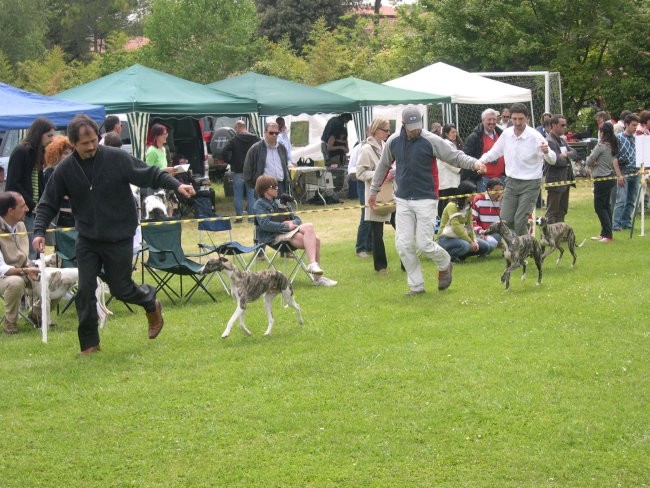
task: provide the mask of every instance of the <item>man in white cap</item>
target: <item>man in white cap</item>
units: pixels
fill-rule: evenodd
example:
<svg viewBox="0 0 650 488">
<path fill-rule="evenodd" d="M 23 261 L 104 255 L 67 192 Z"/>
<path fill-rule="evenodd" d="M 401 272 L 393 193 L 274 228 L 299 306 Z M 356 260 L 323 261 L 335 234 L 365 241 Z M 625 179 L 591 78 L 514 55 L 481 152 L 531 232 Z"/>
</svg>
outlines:
<svg viewBox="0 0 650 488">
<path fill-rule="evenodd" d="M 417 251 L 437 264 L 439 272 L 438 277 L 438 290 L 444 290 L 450 286 L 452 279 L 452 264 L 449 254 L 433 240 L 438 201 L 437 182 L 437 168 L 434 158 L 439 158 L 452 165 L 485 173 L 486 167 L 474 158 L 452 148 L 439 137 L 423 129 L 422 115 L 415 106 L 407 106 L 402 113 L 402 129 L 388 138 L 373 178 L 370 190 L 369 204 L 372 208 L 376 208 L 376 196 L 387 173 L 393 162 L 396 162 L 396 248 L 407 273 L 407 282 L 409 286 L 408 297 L 424 293 L 424 279 Z"/>
</svg>

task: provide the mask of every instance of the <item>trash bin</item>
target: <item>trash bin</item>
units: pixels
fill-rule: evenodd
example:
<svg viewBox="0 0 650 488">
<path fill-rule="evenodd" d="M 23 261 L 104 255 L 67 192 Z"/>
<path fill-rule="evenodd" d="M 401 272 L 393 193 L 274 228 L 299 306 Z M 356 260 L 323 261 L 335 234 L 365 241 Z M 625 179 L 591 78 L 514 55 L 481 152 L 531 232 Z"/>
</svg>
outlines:
<svg viewBox="0 0 650 488">
<path fill-rule="evenodd" d="M 226 171 L 224 174 L 223 180 L 224 188 L 224 193 L 225 197 L 232 197 L 234 196 L 233 185 L 233 173 L 230 171 Z"/>
</svg>

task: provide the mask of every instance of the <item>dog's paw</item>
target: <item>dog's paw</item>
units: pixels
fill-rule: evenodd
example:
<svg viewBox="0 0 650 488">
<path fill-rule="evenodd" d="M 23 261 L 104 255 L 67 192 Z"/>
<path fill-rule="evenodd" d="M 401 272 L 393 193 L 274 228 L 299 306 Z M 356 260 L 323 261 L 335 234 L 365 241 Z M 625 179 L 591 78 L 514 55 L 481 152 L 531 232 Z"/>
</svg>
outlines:
<svg viewBox="0 0 650 488">
<path fill-rule="evenodd" d="M 226 339 L 229 335 L 228 333 L 224 332 L 221 336 L 222 339 Z"/>
<path fill-rule="evenodd" d="M 521 279 L 522 282 L 524 282 L 526 278 L 526 274 L 524 274 L 526 273 L 522 274 Z"/>
</svg>

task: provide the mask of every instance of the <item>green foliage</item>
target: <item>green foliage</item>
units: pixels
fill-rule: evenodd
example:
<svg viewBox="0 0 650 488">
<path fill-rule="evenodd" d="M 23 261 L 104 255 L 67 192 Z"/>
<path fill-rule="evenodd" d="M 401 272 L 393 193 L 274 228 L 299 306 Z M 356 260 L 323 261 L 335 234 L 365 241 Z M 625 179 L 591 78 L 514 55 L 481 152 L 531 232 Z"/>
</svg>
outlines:
<svg viewBox="0 0 650 488">
<path fill-rule="evenodd" d="M 304 45 L 308 40 L 317 20 L 321 18 L 328 29 L 337 28 L 341 23 L 341 17 L 352 7 L 360 4 L 362 0 L 256 0 L 257 10 L 260 20 L 258 31 L 260 35 L 268 38 L 273 41 L 278 42 L 283 38 L 288 35 L 293 49 L 301 52 Z"/>
<path fill-rule="evenodd" d="M 267 40 L 258 61 L 252 67 L 252 71 L 266 75 L 303 83 L 308 79 L 309 66 L 305 59 L 297 55 L 293 49 L 287 36 L 285 36 L 278 43 Z"/>
<path fill-rule="evenodd" d="M 53 95 L 69 87 L 71 82 L 75 77 L 75 69 L 79 63 L 66 63 L 65 54 L 60 47 L 56 46 L 45 53 L 41 58 L 18 63 L 17 68 L 17 77 L 20 81 L 20 86 L 26 90 L 47 95 Z"/>
<path fill-rule="evenodd" d="M 102 52 L 106 40 L 111 32 L 127 30 L 130 25 L 128 18 L 137 5 L 137 0 L 54 0 L 48 7 L 50 12 L 50 28 L 48 39 L 50 45 L 60 45 L 71 59 L 78 59 L 88 61 L 92 58 L 92 53 Z"/>
<path fill-rule="evenodd" d="M 9 84 L 14 84 L 14 78 L 15 76 L 13 67 L 9 60 L 7 56 L 4 52 L 0 50 L 0 81 Z"/>
<path fill-rule="evenodd" d="M 186 79 L 206 83 L 222 79 L 234 72 L 246 69 L 251 65 L 251 52 L 254 52 L 256 42 L 253 35 L 257 26 L 254 3 L 250 0 L 243 0 L 236 2 L 229 0 L 153 0 L 152 11 L 146 20 L 145 33 L 151 40 L 148 65 Z"/>
<path fill-rule="evenodd" d="M 648 36 L 639 36 L 647 27 L 649 21 L 647 4 L 636 0 L 582 0 L 578 1 L 534 0 L 523 2 L 516 0 L 469 0 L 460 3 L 454 0 L 421 0 L 420 4 L 404 16 L 405 23 L 412 28 L 413 36 L 407 40 L 408 49 L 415 53 L 416 65 L 411 65 L 410 69 L 440 60 L 474 71 L 555 70 L 562 74 L 565 113 L 573 118 L 581 106 L 607 96 L 616 104 L 648 100 L 649 45 Z"/>
<path fill-rule="evenodd" d="M 24 60 L 37 58 L 42 55 L 45 50 L 44 38 L 47 28 L 47 22 L 45 10 L 46 0 L 1 0 L 0 5 L 0 51 L 4 52 L 9 62 L 13 64 Z"/>
</svg>

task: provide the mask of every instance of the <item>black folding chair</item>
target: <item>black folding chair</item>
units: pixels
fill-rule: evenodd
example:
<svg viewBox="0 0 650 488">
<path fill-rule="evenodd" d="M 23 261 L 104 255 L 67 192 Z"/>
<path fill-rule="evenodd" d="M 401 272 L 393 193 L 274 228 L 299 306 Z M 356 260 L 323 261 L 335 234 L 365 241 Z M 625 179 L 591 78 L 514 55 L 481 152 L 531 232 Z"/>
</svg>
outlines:
<svg viewBox="0 0 650 488">
<path fill-rule="evenodd" d="M 147 244 L 148 256 L 147 260 L 143 261 L 143 265 L 156 284 L 156 291 L 162 291 L 174 305 L 176 298 L 182 300 L 186 303 L 190 300 L 197 290 L 202 289 L 213 301 L 217 300 L 208 290 L 204 281 L 213 273 L 201 274 L 203 265 L 188 258 L 205 256 L 207 253 L 186 255 L 182 249 L 181 240 L 181 226 L 180 222 L 155 225 L 143 225 L 142 230 L 143 240 Z M 186 294 L 183 290 L 183 277 L 189 277 L 194 283 Z M 176 276 L 180 276 L 180 290 L 176 291 L 171 285 L 171 280 Z"/>
<path fill-rule="evenodd" d="M 76 241 L 79 234 L 75 229 L 70 231 L 55 231 L 55 250 L 57 254 L 61 268 L 77 268 L 76 251 Z M 74 301 L 77 293 L 76 289 L 73 296 L 58 313 L 61 315 L 65 313 Z M 134 266 L 136 265 L 141 251 L 134 251 Z M 120 300 L 132 314 L 134 311 L 129 304 Z M 108 306 L 115 297 L 111 295 L 106 302 Z M 102 278 L 102 272 L 99 277 Z"/>
</svg>

